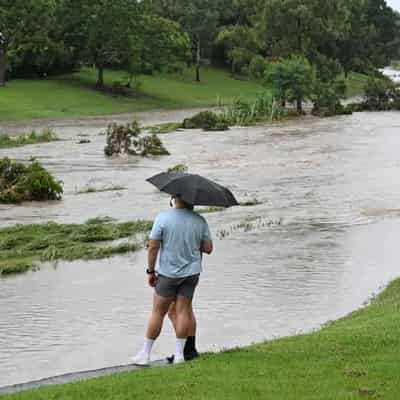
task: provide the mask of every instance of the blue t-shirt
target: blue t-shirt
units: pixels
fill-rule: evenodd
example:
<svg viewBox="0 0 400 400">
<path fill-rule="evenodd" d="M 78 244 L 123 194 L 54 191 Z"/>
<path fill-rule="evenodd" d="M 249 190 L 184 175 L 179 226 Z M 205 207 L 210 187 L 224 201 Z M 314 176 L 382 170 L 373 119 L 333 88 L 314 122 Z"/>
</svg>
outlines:
<svg viewBox="0 0 400 400">
<path fill-rule="evenodd" d="M 158 215 L 154 223 L 150 236 L 150 240 L 157 240 L 161 241 L 161 248 L 158 271 L 161 275 L 172 278 L 179 278 L 186 277 L 202 273 L 202 253 L 200 249 L 202 241 L 211 240 L 211 234 L 206 220 L 198 214 L 188 209 L 172 209 Z"/>
</svg>

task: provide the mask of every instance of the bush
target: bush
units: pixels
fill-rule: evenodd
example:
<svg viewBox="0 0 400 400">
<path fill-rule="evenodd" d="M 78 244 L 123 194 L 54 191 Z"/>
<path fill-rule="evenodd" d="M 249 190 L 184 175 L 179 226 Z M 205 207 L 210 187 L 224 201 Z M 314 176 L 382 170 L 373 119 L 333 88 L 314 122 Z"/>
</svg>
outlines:
<svg viewBox="0 0 400 400">
<path fill-rule="evenodd" d="M 183 121 L 183 129 L 203 129 L 207 131 L 219 131 L 228 130 L 229 126 L 226 120 L 221 116 L 213 112 L 209 111 L 206 111 L 198 113 L 191 118 L 188 118 Z"/>
<path fill-rule="evenodd" d="M 266 66 L 267 65 L 265 60 L 262 56 L 258 55 L 255 55 L 251 60 L 249 67 L 249 71 L 250 75 L 254 78 L 259 79 L 263 78 L 265 72 Z"/>
<path fill-rule="evenodd" d="M 60 181 L 56 181 L 53 177 L 38 161 L 34 161 L 27 166 L 23 164 L 5 158 L 0 160 L 0 203 L 19 203 L 23 201 L 34 201 L 59 200 L 63 191 L 62 185 Z"/>
<path fill-rule="evenodd" d="M 137 121 L 134 121 L 130 124 L 123 125 L 113 124 L 109 125 L 106 132 L 107 137 L 106 140 L 106 145 L 104 152 L 106 156 L 110 156 L 124 154 L 139 156 L 156 155 L 169 155 L 169 153 L 163 145 L 161 140 L 154 134 L 145 136 L 141 136 L 141 130 Z"/>
<path fill-rule="evenodd" d="M 328 116 L 351 114 L 352 112 L 350 108 L 345 108 L 341 103 L 341 98 L 345 98 L 346 89 L 346 85 L 343 80 L 339 80 L 332 83 L 319 81 L 315 83 L 312 96 L 313 106 L 312 114 L 322 117 L 330 117 Z"/>
</svg>

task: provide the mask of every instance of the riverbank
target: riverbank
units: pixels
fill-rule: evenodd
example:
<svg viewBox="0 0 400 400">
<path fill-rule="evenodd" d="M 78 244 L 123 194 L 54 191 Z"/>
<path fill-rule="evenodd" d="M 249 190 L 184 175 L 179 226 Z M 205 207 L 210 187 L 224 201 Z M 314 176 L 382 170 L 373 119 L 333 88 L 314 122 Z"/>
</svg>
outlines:
<svg viewBox="0 0 400 400">
<path fill-rule="evenodd" d="M 134 95 L 126 96 L 118 96 L 107 91 L 98 91 L 95 87 L 96 73 L 93 69 L 85 68 L 79 73 L 42 80 L 17 80 L 9 82 L 6 87 L 1 89 L 0 104 L 0 121 L 15 121 L 41 119 L 67 119 L 100 115 L 131 113 L 151 110 L 174 109 L 215 106 L 221 103 L 226 103 L 237 97 L 252 99 L 256 97 L 259 92 L 265 90 L 260 81 L 233 79 L 228 71 L 221 69 L 209 67 L 203 67 L 202 72 L 202 83 L 196 83 L 193 78 L 194 72 L 190 69 L 185 69 L 182 74 L 158 74 L 142 77 L 140 87 Z M 350 74 L 348 80 L 348 97 L 362 94 L 365 77 L 359 74 Z M 114 81 L 123 81 L 126 77 L 126 72 L 107 70 L 105 74 L 105 84 L 111 87 Z M 11 135 L 14 132 L 5 132 Z"/>
<path fill-rule="evenodd" d="M 397 399 L 400 382 L 400 364 L 398 360 L 400 349 L 400 279 L 393 283 L 367 307 L 333 323 L 328 324 L 321 330 L 315 333 L 276 340 L 218 354 L 203 355 L 198 361 L 177 366 L 173 368 L 151 369 L 123 373 L 83 382 L 44 388 L 1 397 L 5 400 L 74 399 L 130 399 L 134 398 L 149 399 L 165 399 L 166 395 L 173 398 L 208 399 L 315 399 L 371 399 L 376 398 Z"/>
</svg>

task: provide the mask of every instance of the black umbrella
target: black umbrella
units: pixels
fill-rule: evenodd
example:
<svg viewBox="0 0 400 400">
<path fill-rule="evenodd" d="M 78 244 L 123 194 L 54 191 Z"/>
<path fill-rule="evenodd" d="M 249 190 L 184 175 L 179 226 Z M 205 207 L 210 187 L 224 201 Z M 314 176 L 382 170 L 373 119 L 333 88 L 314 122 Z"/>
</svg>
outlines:
<svg viewBox="0 0 400 400">
<path fill-rule="evenodd" d="M 187 203 L 194 205 L 213 206 L 227 207 L 234 206 L 239 204 L 233 195 L 230 190 L 214 182 L 199 175 L 183 173 L 169 172 L 163 172 L 152 177 L 147 180 L 160 190 L 169 194 L 178 196 Z"/>
</svg>

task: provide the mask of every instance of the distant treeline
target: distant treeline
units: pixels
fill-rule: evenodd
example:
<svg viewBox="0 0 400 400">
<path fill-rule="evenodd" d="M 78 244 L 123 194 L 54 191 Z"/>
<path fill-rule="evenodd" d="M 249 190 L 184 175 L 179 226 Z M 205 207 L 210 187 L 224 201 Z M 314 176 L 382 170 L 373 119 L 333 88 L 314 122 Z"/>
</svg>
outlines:
<svg viewBox="0 0 400 400">
<path fill-rule="evenodd" d="M 0 84 L 7 78 L 41 76 L 72 71 L 84 64 L 94 64 L 98 71 L 98 85 L 103 86 L 103 68 L 110 66 L 124 67 L 129 73 L 131 78 L 165 68 L 177 72 L 186 64 L 193 64 L 197 67 L 195 79 L 200 80 L 200 66 L 206 62 L 228 66 L 234 75 L 250 75 L 262 78 L 267 63 L 295 55 L 304 57 L 324 76 L 336 76 L 340 73 L 352 71 L 367 73 L 385 65 L 399 54 L 399 15 L 383 0 L 141 0 L 0 0 Z"/>
</svg>

